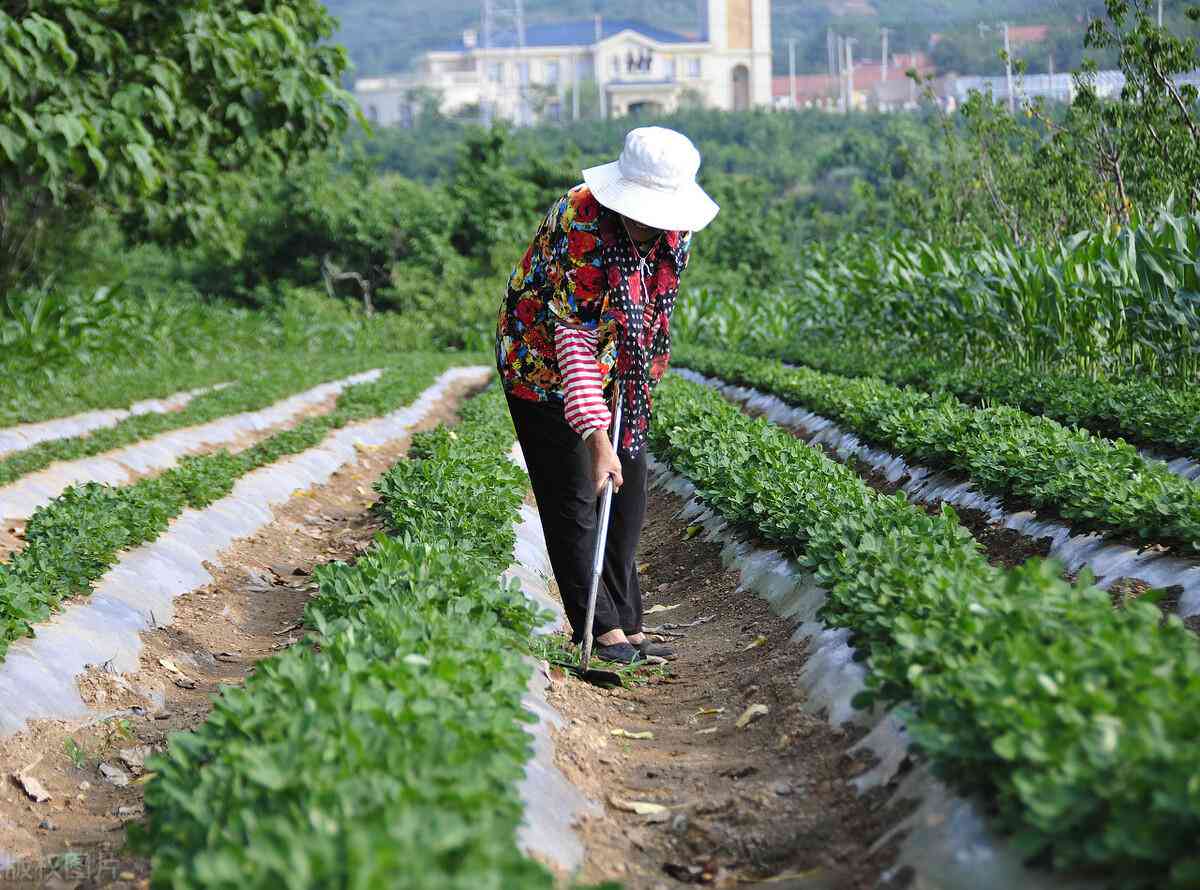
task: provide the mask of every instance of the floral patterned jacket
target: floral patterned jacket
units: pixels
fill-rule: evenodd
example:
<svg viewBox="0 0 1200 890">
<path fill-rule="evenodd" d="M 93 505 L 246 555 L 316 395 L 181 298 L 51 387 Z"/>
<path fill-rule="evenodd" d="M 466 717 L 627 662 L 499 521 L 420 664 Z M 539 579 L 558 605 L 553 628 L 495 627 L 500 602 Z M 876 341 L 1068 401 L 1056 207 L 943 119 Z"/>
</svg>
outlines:
<svg viewBox="0 0 1200 890">
<path fill-rule="evenodd" d="M 609 387 L 618 359 L 618 341 L 625 314 L 616 309 L 614 295 L 624 283 L 634 293 L 647 295 L 643 342 L 668 347 L 649 350 L 654 357 L 648 374 L 654 383 L 661 379 L 669 363 L 670 311 L 690 255 L 691 233 L 668 231 L 647 257 L 650 279 L 643 284 L 636 266 L 628 276 L 617 262 L 605 261 L 622 242 L 633 252 L 619 214 L 599 204 L 585 185 L 577 186 L 556 202 L 547 215 L 525 255 L 513 271 L 499 316 L 496 346 L 497 364 L 506 393 L 525 400 L 562 403 L 565 383 L 557 361 L 555 327 L 560 324 L 596 332 L 596 358 L 605 388 Z"/>
</svg>

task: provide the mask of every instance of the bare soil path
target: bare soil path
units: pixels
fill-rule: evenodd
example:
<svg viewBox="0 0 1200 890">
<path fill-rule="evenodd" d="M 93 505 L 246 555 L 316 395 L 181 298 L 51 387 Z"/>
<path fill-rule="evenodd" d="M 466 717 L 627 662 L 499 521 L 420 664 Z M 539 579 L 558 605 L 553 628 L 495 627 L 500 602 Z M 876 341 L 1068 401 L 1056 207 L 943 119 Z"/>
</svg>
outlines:
<svg viewBox="0 0 1200 890">
<path fill-rule="evenodd" d="M 9 887 L 129 890 L 148 886 L 149 864 L 124 849 L 125 825 L 143 817 L 143 758 L 165 748 L 172 732 L 190 730 L 203 722 L 220 687 L 241 684 L 261 660 L 296 642 L 305 632 L 299 622 L 313 588 L 311 573 L 317 565 L 336 560 L 351 560 L 365 550 L 381 527 L 371 510 L 376 498 L 371 485 L 407 452 L 408 437 L 379 448 L 361 449 L 359 461 L 336 472 L 329 483 L 298 494 L 275 512 L 274 521 L 223 553 L 221 567 L 212 567 L 215 583 L 176 599 L 173 624 L 142 633 L 144 647 L 136 674 L 115 675 L 96 665 L 78 680 L 81 692 L 95 714 L 85 722 L 38 721 L 28 731 L 0 740 L 0 852 L 17 860 L 0 869 L 0 885 Z M 453 419 L 457 405 L 473 388 L 459 383 L 416 429 L 428 429 Z M 20 777 L 33 778 L 50 799 L 38 802 Z"/>
<path fill-rule="evenodd" d="M 605 692 L 563 675 L 555 678 L 549 700 L 568 720 L 557 736 L 559 766 L 574 783 L 604 805 L 604 814 L 580 826 L 588 852 L 585 881 L 616 880 L 632 890 L 658 890 L 689 885 L 730 886 L 760 883 L 771 888 L 873 888 L 892 857 L 892 849 L 873 851 L 874 842 L 905 814 L 886 808 L 887 790 L 860 796 L 847 780 L 868 767 L 844 755 L 859 735 L 830 728 L 824 716 L 807 712 L 800 675 L 805 659 L 805 647 L 791 641 L 792 626 L 751 593 L 739 592 L 737 574 L 722 568 L 719 546 L 689 534 L 687 523 L 676 517 L 683 503 L 674 496 L 655 491 L 640 555 L 649 626 L 683 625 L 711 616 L 711 620 L 677 632 L 678 659 L 636 687 Z M 628 810 L 643 802 L 667 808 L 644 816 Z M 613 731 L 654 734 L 652 739 L 614 736 Z M 739 729 L 747 714 L 762 713 Z"/>
</svg>

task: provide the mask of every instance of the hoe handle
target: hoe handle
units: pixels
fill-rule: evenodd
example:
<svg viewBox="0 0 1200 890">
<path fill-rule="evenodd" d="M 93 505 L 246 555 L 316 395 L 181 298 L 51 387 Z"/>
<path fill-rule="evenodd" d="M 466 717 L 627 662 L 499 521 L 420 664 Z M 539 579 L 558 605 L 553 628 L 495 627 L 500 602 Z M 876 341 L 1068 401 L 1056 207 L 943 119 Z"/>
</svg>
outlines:
<svg viewBox="0 0 1200 890">
<path fill-rule="evenodd" d="M 614 487 L 611 475 L 605 485 L 600 505 L 598 530 L 594 552 L 580 666 L 585 673 L 589 668 L 593 644 L 593 629 L 596 604 L 607 542 L 609 524 Z M 614 449 L 618 449 L 622 422 L 622 407 L 623 401 L 618 391 L 614 416 L 614 424 L 612 438 Z"/>
</svg>

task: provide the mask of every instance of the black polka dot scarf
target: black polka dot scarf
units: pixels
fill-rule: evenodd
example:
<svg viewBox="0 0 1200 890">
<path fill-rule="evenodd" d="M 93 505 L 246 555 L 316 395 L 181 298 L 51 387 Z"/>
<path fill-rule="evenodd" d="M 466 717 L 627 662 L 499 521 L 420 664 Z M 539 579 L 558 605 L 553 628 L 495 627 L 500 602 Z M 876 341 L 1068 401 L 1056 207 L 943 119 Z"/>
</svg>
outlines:
<svg viewBox="0 0 1200 890">
<path fill-rule="evenodd" d="M 671 337 L 669 323 L 660 324 L 652 343 L 646 343 L 645 300 L 658 299 L 653 317 L 671 318 L 678 291 L 677 286 L 663 288 L 654 280 L 661 262 L 673 263 L 675 282 L 680 268 L 678 257 L 673 257 L 663 235 L 644 260 L 622 227 L 619 235 L 601 251 L 605 269 L 617 269 L 620 274 L 609 278 L 614 282 L 610 306 L 619 329 L 616 380 L 624 401 L 622 429 L 618 449 L 630 457 L 638 456 L 645 448 L 651 412 L 651 368 L 656 359 L 670 356 Z"/>
</svg>

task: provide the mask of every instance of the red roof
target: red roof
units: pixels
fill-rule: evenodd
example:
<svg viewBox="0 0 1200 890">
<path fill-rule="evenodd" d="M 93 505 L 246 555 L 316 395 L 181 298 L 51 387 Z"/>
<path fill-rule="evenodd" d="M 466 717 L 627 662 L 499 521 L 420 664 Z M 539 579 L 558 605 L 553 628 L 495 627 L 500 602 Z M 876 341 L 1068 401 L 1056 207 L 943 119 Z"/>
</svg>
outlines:
<svg viewBox="0 0 1200 890">
<path fill-rule="evenodd" d="M 1050 32 L 1049 26 L 1043 25 L 1034 25 L 1032 26 L 1010 26 L 1009 31 L 1010 41 L 1015 44 L 1022 44 L 1041 43 L 1048 39 Z M 935 32 L 930 35 L 929 44 L 931 48 L 936 46 L 947 36 L 941 33 Z"/>
<path fill-rule="evenodd" d="M 825 74 L 808 75 L 797 75 L 795 79 L 797 99 L 802 100 L 835 96 L 839 93 L 838 79 Z M 773 77 L 772 86 L 772 95 L 779 97 L 789 97 L 791 93 L 788 76 Z"/>
<path fill-rule="evenodd" d="M 1009 31 L 1010 41 L 1017 44 L 1040 43 L 1047 40 L 1049 36 L 1049 26 L 1041 25 L 1036 26 L 1018 26 L 1010 27 Z"/>
<path fill-rule="evenodd" d="M 866 89 L 876 83 L 902 81 L 906 79 L 908 69 L 915 68 L 923 74 L 933 73 L 934 67 L 926 54 L 922 53 L 893 55 L 885 81 L 881 62 L 867 61 L 855 66 L 854 82 L 856 90 Z M 796 89 L 797 99 L 803 101 L 810 99 L 838 95 L 840 90 L 839 78 L 824 74 L 805 74 L 796 76 Z M 776 97 L 790 97 L 790 91 L 788 76 L 773 77 L 772 95 Z"/>
</svg>

